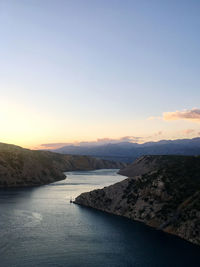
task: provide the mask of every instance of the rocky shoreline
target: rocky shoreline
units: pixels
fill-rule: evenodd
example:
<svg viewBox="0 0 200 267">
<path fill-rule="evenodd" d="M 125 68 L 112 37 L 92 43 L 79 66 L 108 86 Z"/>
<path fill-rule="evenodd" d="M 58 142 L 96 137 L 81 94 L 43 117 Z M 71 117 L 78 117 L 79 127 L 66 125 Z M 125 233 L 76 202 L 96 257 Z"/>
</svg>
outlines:
<svg viewBox="0 0 200 267">
<path fill-rule="evenodd" d="M 147 225 L 185 239 L 195 244 L 200 245 L 200 157 L 180 156 L 144 156 L 120 172 L 121 174 L 130 176 L 129 178 L 108 187 L 82 194 L 75 199 L 75 203 L 100 210 L 117 215 L 126 217 L 130 219 L 145 223 Z"/>
</svg>

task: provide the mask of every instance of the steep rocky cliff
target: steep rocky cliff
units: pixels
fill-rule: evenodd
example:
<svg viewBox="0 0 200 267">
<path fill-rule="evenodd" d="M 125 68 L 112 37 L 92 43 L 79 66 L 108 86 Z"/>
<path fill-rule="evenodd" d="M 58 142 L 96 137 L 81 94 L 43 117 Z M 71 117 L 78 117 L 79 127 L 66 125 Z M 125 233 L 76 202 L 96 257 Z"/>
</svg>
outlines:
<svg viewBox="0 0 200 267">
<path fill-rule="evenodd" d="M 128 167 L 120 171 L 121 174 L 128 175 L 130 178 L 100 190 L 95 190 L 91 192 L 82 194 L 76 198 L 75 203 L 94 208 L 111 213 L 127 217 L 131 219 L 143 222 L 148 225 L 156 228 L 179 236 L 187 240 L 200 245 L 200 157 L 180 156 L 144 156 Z"/>
<path fill-rule="evenodd" d="M 29 186 L 40 185 L 49 183 L 60 180 L 65 179 L 64 171 L 83 170 L 90 170 L 104 168 L 120 168 L 126 165 L 118 162 L 117 163 L 109 161 L 101 160 L 86 156 L 63 155 L 51 152 L 43 151 L 35 151 L 27 149 L 22 148 L 17 146 L 0 143 L 0 187 L 10 187 Z"/>
</svg>

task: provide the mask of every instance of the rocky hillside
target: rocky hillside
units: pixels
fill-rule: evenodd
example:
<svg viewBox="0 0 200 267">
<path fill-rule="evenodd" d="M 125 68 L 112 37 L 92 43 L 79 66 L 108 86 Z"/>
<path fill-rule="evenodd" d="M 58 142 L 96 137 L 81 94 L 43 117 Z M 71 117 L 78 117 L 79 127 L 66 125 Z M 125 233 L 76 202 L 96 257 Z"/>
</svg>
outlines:
<svg viewBox="0 0 200 267">
<path fill-rule="evenodd" d="M 21 148 L 17 146 L 0 143 L 0 187 L 10 187 L 29 186 L 40 185 L 49 183 L 60 180 L 65 179 L 64 171 L 83 170 L 90 170 L 104 168 L 120 168 L 126 165 L 118 162 L 116 163 L 114 162 L 96 159 L 88 156 L 81 156 L 63 155 L 51 152 L 45 151 L 35 151 Z"/>
<path fill-rule="evenodd" d="M 91 192 L 82 194 L 76 198 L 75 203 L 98 209 L 104 211 L 118 215 L 124 216 L 134 220 L 140 221 L 150 226 L 179 236 L 200 246 L 200 157 L 186 156 L 144 156 L 131 165 L 119 172 L 130 177 L 123 181 L 100 190 L 95 190 Z"/>
</svg>

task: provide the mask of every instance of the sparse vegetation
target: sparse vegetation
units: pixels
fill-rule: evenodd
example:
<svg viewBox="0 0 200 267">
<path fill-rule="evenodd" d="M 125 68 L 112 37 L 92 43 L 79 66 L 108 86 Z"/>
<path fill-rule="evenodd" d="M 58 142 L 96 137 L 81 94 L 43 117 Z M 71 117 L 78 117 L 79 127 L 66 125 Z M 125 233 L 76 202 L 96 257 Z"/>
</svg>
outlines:
<svg viewBox="0 0 200 267">
<path fill-rule="evenodd" d="M 88 156 L 80 156 L 64 155 L 46 151 L 35 151 L 21 148 L 17 146 L 0 143 L 0 187 L 8 187 L 31 186 L 40 185 L 49 183 L 64 179 L 65 179 L 64 171 L 83 170 L 90 170 L 104 168 L 119 168 L 125 166 L 125 164 L 117 163 L 111 161 L 107 161 L 93 158 Z"/>
<path fill-rule="evenodd" d="M 110 187 L 100 190 L 96 193 L 92 192 L 83 194 L 84 198 L 80 195 L 75 201 L 80 204 L 85 204 L 85 199 L 87 199 L 87 205 L 99 209 L 125 216 L 132 219 L 142 221 L 147 224 L 180 236 L 196 244 L 200 244 L 200 156 L 147 156 L 139 159 L 132 166 L 133 170 L 129 167 L 127 168 L 132 177 Z M 108 196 L 113 201 L 104 201 Z M 126 169 L 120 172 L 126 172 Z M 154 222 L 152 225 L 152 219 Z M 111 197 L 111 192 L 113 197 Z"/>
</svg>

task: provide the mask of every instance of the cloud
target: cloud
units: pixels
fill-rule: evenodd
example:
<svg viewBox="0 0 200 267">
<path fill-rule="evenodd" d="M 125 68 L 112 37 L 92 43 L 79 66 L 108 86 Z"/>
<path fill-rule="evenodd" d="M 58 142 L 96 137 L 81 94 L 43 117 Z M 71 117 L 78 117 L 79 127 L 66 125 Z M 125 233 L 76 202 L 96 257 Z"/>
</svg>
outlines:
<svg viewBox="0 0 200 267">
<path fill-rule="evenodd" d="M 69 145 L 72 145 L 72 143 L 48 143 L 46 144 L 42 144 L 38 147 L 35 147 L 35 149 L 54 149 Z"/>
<path fill-rule="evenodd" d="M 193 129 L 185 129 L 184 131 L 183 129 L 183 134 L 188 135 L 189 135 L 195 132 L 195 130 Z"/>
<path fill-rule="evenodd" d="M 159 136 L 163 134 L 163 132 L 161 131 L 159 131 L 154 134 L 155 136 Z"/>
<path fill-rule="evenodd" d="M 194 108 L 195 109 L 179 111 L 171 112 L 164 112 L 163 115 L 163 119 L 167 121 L 176 120 L 187 120 L 195 122 L 200 122 L 200 109 Z"/>
<path fill-rule="evenodd" d="M 123 136 L 125 137 L 120 137 L 122 138 L 118 139 L 118 141 L 127 142 L 137 142 L 142 140 L 143 138 L 142 137 L 128 136 Z"/>
<path fill-rule="evenodd" d="M 145 136 L 147 137 L 143 140 L 146 142 L 149 140 L 154 140 L 156 137 L 156 139 L 160 136 L 164 134 L 163 131 L 158 131 L 152 134 L 153 135 Z"/>
<path fill-rule="evenodd" d="M 70 145 L 72 143 L 50 143 L 46 144 L 41 144 L 42 147 L 50 147 L 48 146 L 55 147 L 67 145 Z"/>
<path fill-rule="evenodd" d="M 117 139 L 111 138 L 100 138 L 94 141 L 73 142 L 69 143 L 52 143 L 42 144 L 37 148 L 34 149 L 55 149 L 60 148 L 64 146 L 76 145 L 79 146 L 94 146 L 108 144 L 113 144 L 121 142 L 142 142 L 143 140 L 143 138 L 142 137 L 132 136 L 125 136 Z"/>
<path fill-rule="evenodd" d="M 120 142 L 118 141 L 123 142 L 121 141 L 126 142 L 131 142 L 140 140 L 143 137 L 129 136 L 123 136 L 125 137 L 116 138 L 118 139 L 110 138 L 100 138 L 93 142 L 96 143 L 101 143 L 101 142 L 105 143 L 116 142 Z"/>
</svg>

